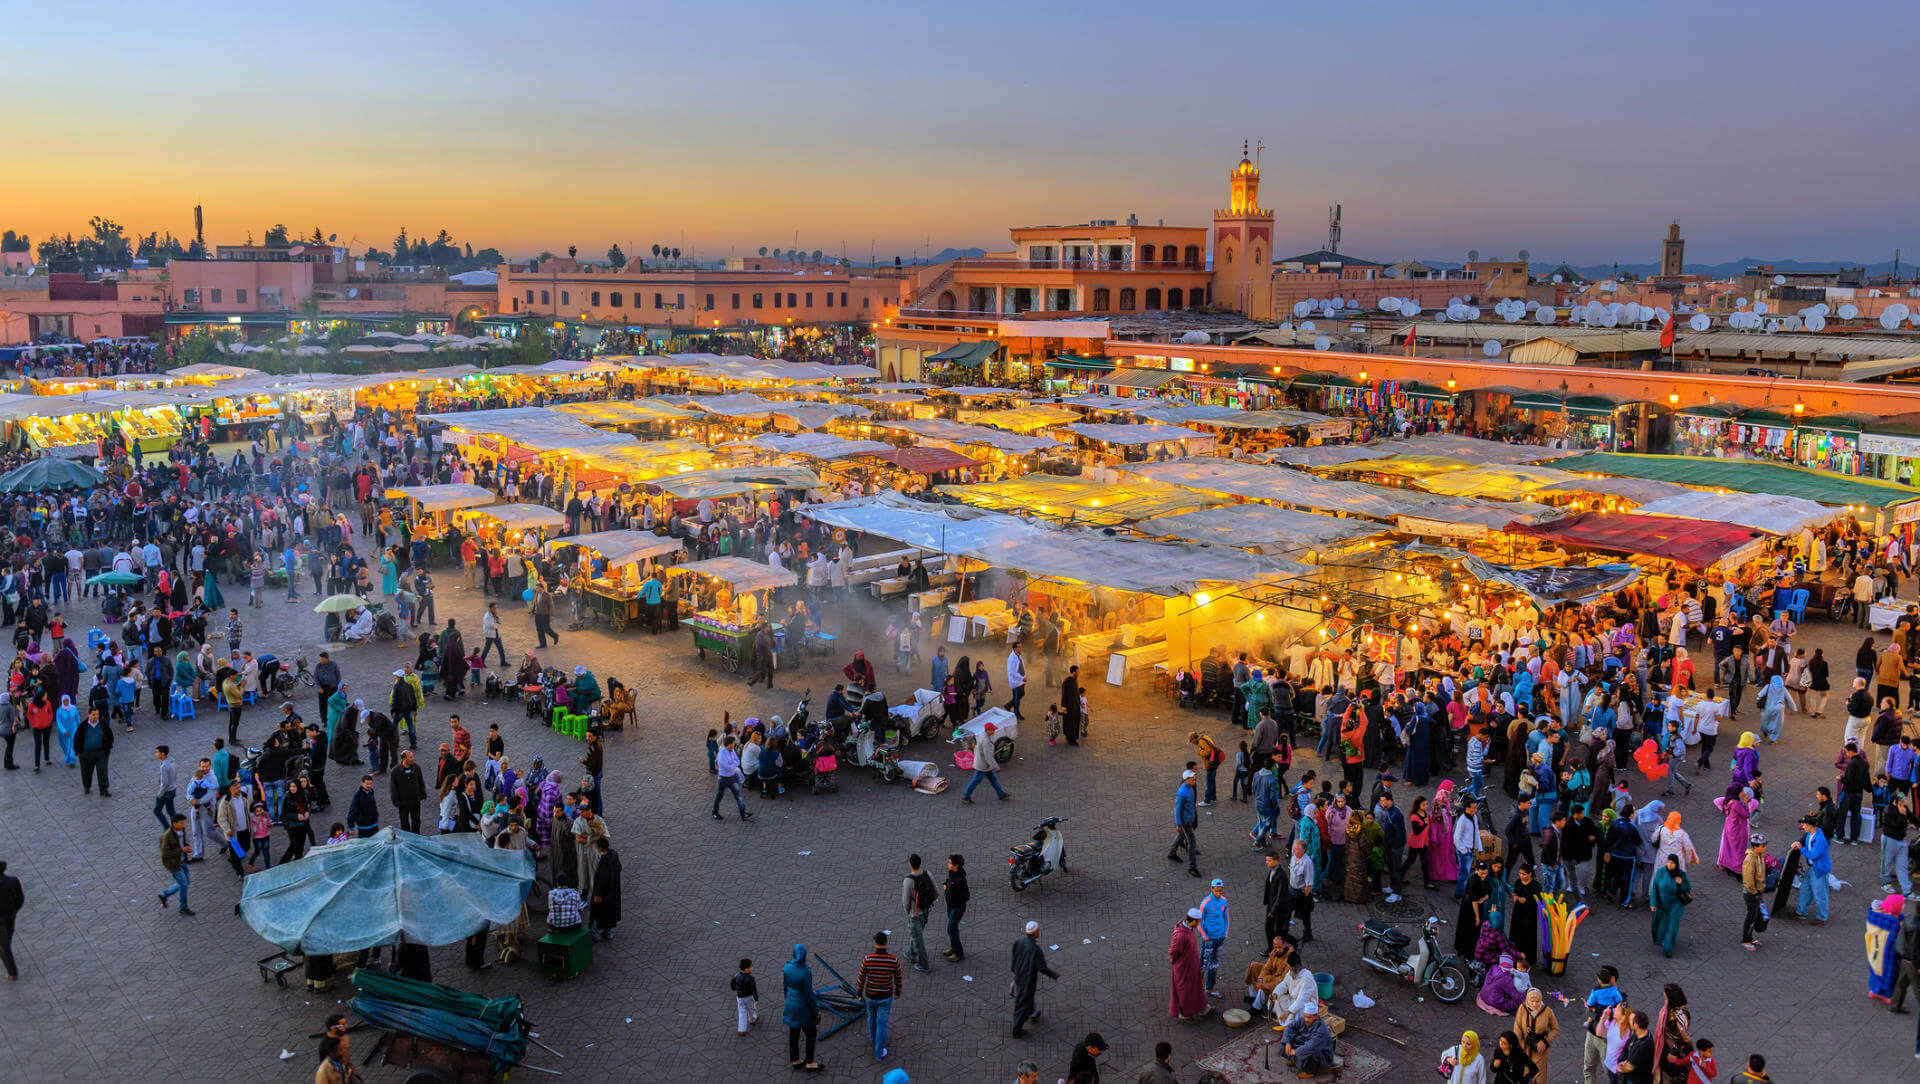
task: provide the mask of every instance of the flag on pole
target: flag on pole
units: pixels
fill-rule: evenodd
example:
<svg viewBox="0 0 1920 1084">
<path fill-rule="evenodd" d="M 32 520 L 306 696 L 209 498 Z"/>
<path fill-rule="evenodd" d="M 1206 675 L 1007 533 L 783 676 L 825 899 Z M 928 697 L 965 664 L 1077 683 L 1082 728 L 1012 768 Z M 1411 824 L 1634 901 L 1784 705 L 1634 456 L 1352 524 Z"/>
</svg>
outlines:
<svg viewBox="0 0 1920 1084">
<path fill-rule="evenodd" d="M 1410 326 L 1404 341 L 1404 346 L 1410 349 L 1415 346 L 1415 342 L 1417 327 Z"/>
<path fill-rule="evenodd" d="M 1675 324 L 1673 315 L 1669 315 L 1663 324 L 1660 339 L 1660 348 L 1664 350 L 1672 350 L 1675 340 Z"/>
</svg>

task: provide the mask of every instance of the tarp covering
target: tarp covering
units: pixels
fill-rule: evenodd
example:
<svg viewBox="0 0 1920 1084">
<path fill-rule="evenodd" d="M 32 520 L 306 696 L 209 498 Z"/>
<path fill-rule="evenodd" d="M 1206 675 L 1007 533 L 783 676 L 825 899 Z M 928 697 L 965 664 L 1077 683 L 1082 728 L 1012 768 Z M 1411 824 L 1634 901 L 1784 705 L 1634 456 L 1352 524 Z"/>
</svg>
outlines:
<svg viewBox="0 0 1920 1084">
<path fill-rule="evenodd" d="M 1469 469 L 1473 466 L 1466 461 L 1449 457 L 1411 452 L 1368 459 L 1356 459 L 1308 468 L 1320 472 L 1333 472 L 1346 471 L 1379 473 L 1395 477 L 1421 477 Z"/>
<path fill-rule="evenodd" d="M 744 466 L 717 468 L 655 478 L 649 483 L 665 493 L 684 499 L 721 498 L 769 488 L 788 489 L 813 489 L 821 484 L 817 475 L 802 468 L 786 466 Z"/>
<path fill-rule="evenodd" d="M 680 420 L 695 417 L 697 412 L 652 401 L 633 401 L 611 400 L 556 404 L 547 409 L 592 424 L 611 424 L 618 425 Z"/>
<path fill-rule="evenodd" d="M 1576 476 L 1573 480 L 1542 487 L 1536 493 L 1542 496 L 1558 493 L 1583 493 L 1614 497 L 1634 503 L 1643 504 L 1669 497 L 1695 492 L 1674 484 L 1644 479 L 1603 477 L 1593 478 Z"/>
<path fill-rule="evenodd" d="M 1154 464 L 1126 464 L 1122 469 L 1128 474 L 1199 490 L 1315 510 L 1356 514 L 1387 520 L 1412 516 L 1440 523 L 1468 524 L 1495 529 L 1515 521 L 1535 521 L 1555 514 L 1543 506 L 1475 501 L 1467 498 L 1450 498 L 1353 482 L 1322 479 L 1293 469 L 1208 457 L 1191 457 Z"/>
<path fill-rule="evenodd" d="M 403 940 L 429 946 L 449 945 L 518 917 L 535 873 L 531 852 L 487 847 L 477 834 L 463 833 L 423 836 L 387 828 L 370 837 L 312 849 L 304 857 L 256 873 L 244 879 L 240 910 L 245 921 L 263 937 L 285 949 L 310 954 L 346 953 Z"/>
<path fill-rule="evenodd" d="M 1429 476 L 1421 482 L 1429 491 L 1449 495 L 1485 497 L 1496 499 L 1515 499 L 1529 494 L 1547 485 L 1560 484 L 1575 480 L 1577 476 L 1551 467 L 1489 465 Z"/>
<path fill-rule="evenodd" d="M 913 500 L 893 491 L 884 491 L 876 495 L 804 506 L 799 513 L 828 525 L 893 539 L 918 548 L 945 553 L 958 553 L 1010 537 L 1043 533 L 1043 528 L 1013 517 L 974 509 Z"/>
<path fill-rule="evenodd" d="M 1843 477 L 1781 464 L 1723 458 L 1615 453 L 1590 453 L 1557 460 L 1554 465 L 1569 471 L 1651 479 L 1745 493 L 1766 493 L 1797 497 L 1826 505 L 1884 508 L 1920 498 L 1920 489 L 1882 481 Z"/>
<path fill-rule="evenodd" d="M 480 411 L 439 413 L 420 415 L 421 419 L 446 425 L 457 442 L 478 448 L 484 452 L 498 454 L 502 440 L 540 451 L 554 451 L 633 443 L 630 435 L 596 429 L 573 418 L 537 406 Z"/>
<path fill-rule="evenodd" d="M 727 582 L 735 593 L 798 585 L 798 577 L 795 571 L 737 557 L 718 557 L 707 560 L 692 562 L 677 566 L 683 571 L 703 574 Z"/>
<path fill-rule="evenodd" d="M 493 492 L 480 486 L 462 483 L 450 483 L 435 485 L 390 488 L 385 491 L 388 498 L 403 497 L 415 503 L 422 511 L 435 512 L 472 508 L 493 503 L 497 498 Z"/>
<path fill-rule="evenodd" d="M 963 410 L 958 413 L 958 420 L 963 423 L 990 426 L 1018 433 L 1030 433 L 1036 430 L 1075 421 L 1082 417 L 1078 413 L 1055 406 L 1030 405 L 1007 410 Z"/>
<path fill-rule="evenodd" d="M 1136 525 L 1143 534 L 1237 547 L 1269 554 L 1298 554 L 1331 549 L 1384 533 L 1384 525 L 1365 520 L 1340 518 L 1259 504 L 1247 503 L 1145 519 Z"/>
<path fill-rule="evenodd" d="M 1411 454 L 1440 456 L 1473 465 L 1503 463 L 1510 464 L 1537 462 L 1564 456 L 1566 451 L 1534 445 L 1521 445 L 1448 434 L 1430 434 L 1400 439 L 1384 439 L 1365 444 L 1327 445 L 1276 450 L 1263 456 L 1266 461 L 1309 467 L 1331 466 L 1338 463 Z"/>
<path fill-rule="evenodd" d="M 1596 566 L 1549 566 L 1522 568 L 1494 564 L 1473 556 L 1466 556 L 1463 562 L 1465 569 L 1483 581 L 1500 583 L 1524 592 L 1543 608 L 1566 602 L 1585 602 L 1628 585 L 1639 578 L 1640 572 L 1631 565 L 1611 564 Z"/>
<path fill-rule="evenodd" d="M 949 470 L 973 468 L 979 465 L 978 461 L 949 449 L 929 447 L 902 447 L 872 453 L 873 457 L 890 463 L 902 470 L 929 475 Z"/>
<path fill-rule="evenodd" d="M 819 429 L 841 418 L 871 416 L 871 411 L 864 407 L 843 403 L 785 403 L 773 410 L 771 416 L 777 421 L 784 419 L 798 429 L 807 430 Z"/>
<path fill-rule="evenodd" d="M 672 406 L 685 407 L 724 417 L 766 417 L 782 405 L 749 393 L 738 393 L 727 395 L 664 395 L 652 397 L 649 401 Z"/>
<path fill-rule="evenodd" d="M 973 506 L 1015 514 L 1029 514 L 1091 525 L 1115 525 L 1160 515 L 1206 507 L 1216 500 L 1180 487 L 1135 481 L 1107 483 L 1084 477 L 1033 473 L 1003 481 L 966 485 L 936 486 L 937 493 Z"/>
<path fill-rule="evenodd" d="M 884 452 L 890 449 L 889 445 L 878 441 L 850 439 L 831 434 L 809 432 L 797 434 L 770 433 L 757 435 L 742 443 L 777 454 L 802 456 L 824 460 L 829 460 Z"/>
<path fill-rule="evenodd" d="M 568 522 L 566 516 L 558 511 L 543 505 L 516 503 L 473 508 L 466 511 L 469 516 L 490 518 L 499 522 L 505 529 L 512 530 L 563 526 Z"/>
<path fill-rule="evenodd" d="M 1158 406 L 1137 411 L 1138 416 L 1148 421 L 1177 425 L 1203 425 L 1232 429 L 1255 430 L 1282 430 L 1306 428 L 1315 436 L 1325 437 L 1343 434 L 1351 430 L 1351 422 L 1347 419 L 1338 419 L 1314 412 L 1285 410 L 1248 411 L 1228 406 L 1201 404 Z"/>
<path fill-rule="evenodd" d="M 1052 438 L 1015 434 L 983 426 L 969 425 L 942 419 L 892 421 L 878 420 L 867 423 L 874 427 L 909 433 L 925 441 L 935 441 L 958 446 L 980 445 L 1011 454 L 1022 454 L 1039 450 L 1060 448 L 1060 443 Z"/>
<path fill-rule="evenodd" d="M 1644 503 L 1635 511 L 1639 514 L 1653 514 L 1690 517 L 1754 528 L 1778 535 L 1796 534 L 1804 527 L 1819 528 L 1845 513 L 1821 504 L 1799 498 L 1769 494 L 1723 494 L 1700 492 L 1691 492 Z"/>
<path fill-rule="evenodd" d="M 1178 426 L 1152 423 L 1135 425 L 1127 424 L 1082 422 L 1061 426 L 1062 430 L 1093 441 L 1118 446 L 1131 446 L 1170 442 L 1187 441 L 1201 447 L 1211 447 L 1215 440 L 1214 436 Z"/>
<path fill-rule="evenodd" d="M 548 540 L 543 548 L 551 554 L 567 546 L 580 546 L 599 553 L 610 567 L 618 567 L 645 559 L 678 552 L 684 549 L 683 540 L 637 530 L 615 530 Z"/>
<path fill-rule="evenodd" d="M 1542 525 L 1513 525 L 1509 531 L 1536 537 L 1568 547 L 1664 558 L 1695 569 L 1706 569 L 1732 556 L 1736 564 L 1760 548 L 1753 544 L 1766 534 L 1753 528 L 1682 517 L 1617 513 L 1586 512 Z"/>
</svg>

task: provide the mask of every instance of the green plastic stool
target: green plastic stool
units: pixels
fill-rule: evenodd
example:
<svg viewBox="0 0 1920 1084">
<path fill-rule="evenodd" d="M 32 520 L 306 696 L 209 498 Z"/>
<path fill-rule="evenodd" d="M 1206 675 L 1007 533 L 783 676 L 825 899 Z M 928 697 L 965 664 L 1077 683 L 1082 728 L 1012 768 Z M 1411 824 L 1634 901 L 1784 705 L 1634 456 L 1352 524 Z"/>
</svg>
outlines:
<svg viewBox="0 0 1920 1084">
<path fill-rule="evenodd" d="M 577 739 L 584 740 L 589 716 L 570 713 L 566 718 L 565 723 L 566 728 L 565 733 Z"/>
<path fill-rule="evenodd" d="M 560 732 L 564 732 L 564 720 L 567 713 L 564 707 L 557 706 L 552 709 L 550 717 L 550 725 L 553 730 Z"/>
</svg>

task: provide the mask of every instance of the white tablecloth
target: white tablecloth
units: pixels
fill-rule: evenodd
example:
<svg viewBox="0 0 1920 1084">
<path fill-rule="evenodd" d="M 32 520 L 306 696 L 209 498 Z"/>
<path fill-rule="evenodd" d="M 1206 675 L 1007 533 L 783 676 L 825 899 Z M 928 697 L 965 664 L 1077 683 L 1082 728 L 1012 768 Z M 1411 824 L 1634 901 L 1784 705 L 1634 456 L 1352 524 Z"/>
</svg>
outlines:
<svg viewBox="0 0 1920 1084">
<path fill-rule="evenodd" d="M 1870 607 L 1868 624 L 1872 628 L 1878 630 L 1890 630 L 1898 618 L 1903 614 L 1908 603 L 1898 600 L 1887 603 L 1875 602 Z"/>
<path fill-rule="evenodd" d="M 1682 710 L 1682 735 L 1684 742 L 1688 745 L 1696 744 L 1700 738 L 1700 723 L 1703 716 L 1717 719 L 1722 728 L 1726 724 L 1729 705 L 1725 700 L 1701 701 Z"/>
</svg>

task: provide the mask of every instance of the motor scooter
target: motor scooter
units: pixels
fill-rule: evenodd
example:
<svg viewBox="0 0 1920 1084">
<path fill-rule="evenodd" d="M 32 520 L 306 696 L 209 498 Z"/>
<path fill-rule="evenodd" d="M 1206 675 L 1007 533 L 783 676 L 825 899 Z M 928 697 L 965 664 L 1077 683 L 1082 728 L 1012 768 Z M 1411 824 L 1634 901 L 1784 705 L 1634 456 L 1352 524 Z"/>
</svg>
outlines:
<svg viewBox="0 0 1920 1084">
<path fill-rule="evenodd" d="M 1361 938 L 1362 962 L 1376 969 L 1428 988 L 1438 1000 L 1449 1004 L 1459 1001 L 1469 989 L 1469 968 L 1457 956 L 1441 954 L 1437 932 L 1441 919 L 1429 915 L 1424 924 L 1417 943 L 1396 928 L 1378 919 L 1367 919 L 1356 928 Z"/>
<path fill-rule="evenodd" d="M 1068 871 L 1064 856 L 1064 834 L 1059 827 L 1068 818 L 1052 817 L 1041 822 L 1036 828 L 1031 842 L 1010 847 L 1010 886 L 1014 892 L 1023 892 L 1026 887 L 1057 868 L 1062 871 Z"/>
</svg>

